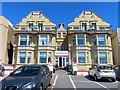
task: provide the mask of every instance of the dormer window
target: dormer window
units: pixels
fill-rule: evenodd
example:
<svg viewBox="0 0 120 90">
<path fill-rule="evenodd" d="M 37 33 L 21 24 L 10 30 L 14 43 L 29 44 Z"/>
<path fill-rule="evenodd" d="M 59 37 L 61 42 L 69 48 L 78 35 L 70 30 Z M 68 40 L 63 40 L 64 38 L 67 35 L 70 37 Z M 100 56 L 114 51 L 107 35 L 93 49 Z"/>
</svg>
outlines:
<svg viewBox="0 0 120 90">
<path fill-rule="evenodd" d="M 74 28 L 73 26 L 74 30 L 79 30 L 79 26 L 74 26 Z"/>
<path fill-rule="evenodd" d="M 33 31 L 33 23 L 29 23 L 29 30 L 32 31 Z"/>
<path fill-rule="evenodd" d="M 38 27 L 39 31 L 42 31 L 43 27 L 43 23 L 38 23 Z"/>
<path fill-rule="evenodd" d="M 50 27 L 45 27 L 45 30 L 50 30 Z"/>
</svg>

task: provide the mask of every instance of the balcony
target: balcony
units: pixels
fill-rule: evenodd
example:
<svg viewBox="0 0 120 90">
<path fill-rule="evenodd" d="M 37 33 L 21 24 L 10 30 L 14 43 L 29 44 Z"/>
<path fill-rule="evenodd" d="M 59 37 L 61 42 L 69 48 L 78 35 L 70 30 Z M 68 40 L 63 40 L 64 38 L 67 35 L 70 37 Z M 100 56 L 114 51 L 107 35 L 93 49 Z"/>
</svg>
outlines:
<svg viewBox="0 0 120 90">
<path fill-rule="evenodd" d="M 74 46 L 72 47 L 73 51 L 74 49 L 79 50 L 90 50 L 90 47 L 88 46 L 83 45 L 81 46 Z"/>
<path fill-rule="evenodd" d="M 20 26 L 16 26 L 15 29 L 15 34 L 20 33 L 30 33 L 34 34 L 41 33 L 54 34 L 56 34 L 56 28 L 54 26 L 50 26 L 53 28 L 49 28 L 49 31 L 47 27 L 46 29 L 47 26 L 43 26 L 42 29 L 40 28 L 36 25 L 29 27 L 29 25 L 22 25 Z"/>
<path fill-rule="evenodd" d="M 38 50 L 42 50 L 40 49 L 45 50 L 55 50 L 55 46 L 38 46 Z"/>
<path fill-rule="evenodd" d="M 18 50 L 34 50 L 34 47 L 32 46 L 28 46 L 24 45 L 26 46 L 18 46 Z"/>
<path fill-rule="evenodd" d="M 80 26 L 78 26 L 78 29 L 75 29 L 73 28 L 74 26 L 72 26 L 68 28 L 68 34 L 77 34 L 77 33 L 81 33 L 81 34 L 87 33 L 87 34 L 96 34 L 96 33 L 107 33 L 107 34 L 111 34 L 112 31 L 109 29 L 112 28 L 109 25 L 97 25 L 93 27 L 93 26 L 87 25 L 86 27 L 82 27 L 81 25 Z M 75 27 L 77 27 L 75 26 Z"/>
<path fill-rule="evenodd" d="M 113 49 L 109 46 L 102 45 L 104 46 L 100 45 L 98 46 L 94 46 L 93 45 L 92 50 L 111 50 Z"/>
</svg>

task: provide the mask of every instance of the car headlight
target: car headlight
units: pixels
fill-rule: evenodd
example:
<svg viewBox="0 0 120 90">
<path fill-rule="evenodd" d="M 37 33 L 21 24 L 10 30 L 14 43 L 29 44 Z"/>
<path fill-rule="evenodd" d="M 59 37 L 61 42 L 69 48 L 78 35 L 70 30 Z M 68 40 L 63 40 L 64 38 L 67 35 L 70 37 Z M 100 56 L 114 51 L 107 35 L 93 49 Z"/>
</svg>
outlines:
<svg viewBox="0 0 120 90">
<path fill-rule="evenodd" d="M 24 88 L 24 89 L 28 89 L 33 88 L 37 85 L 34 84 L 27 84 L 29 85 L 25 85 Z"/>
</svg>

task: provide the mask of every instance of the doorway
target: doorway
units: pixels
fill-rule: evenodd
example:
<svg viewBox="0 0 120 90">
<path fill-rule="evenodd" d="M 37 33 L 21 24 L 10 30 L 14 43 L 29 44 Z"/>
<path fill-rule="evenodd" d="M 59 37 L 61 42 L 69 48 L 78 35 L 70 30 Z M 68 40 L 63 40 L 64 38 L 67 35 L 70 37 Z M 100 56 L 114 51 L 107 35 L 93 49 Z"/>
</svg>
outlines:
<svg viewBox="0 0 120 90">
<path fill-rule="evenodd" d="M 62 57 L 59 57 L 59 67 L 62 67 Z"/>
</svg>

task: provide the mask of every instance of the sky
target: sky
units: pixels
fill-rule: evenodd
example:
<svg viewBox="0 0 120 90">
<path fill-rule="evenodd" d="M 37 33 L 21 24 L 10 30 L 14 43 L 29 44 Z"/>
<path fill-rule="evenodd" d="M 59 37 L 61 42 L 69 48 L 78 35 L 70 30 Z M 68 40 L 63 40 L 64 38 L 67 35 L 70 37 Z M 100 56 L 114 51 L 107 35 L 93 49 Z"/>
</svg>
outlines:
<svg viewBox="0 0 120 90">
<path fill-rule="evenodd" d="M 32 11 L 40 11 L 52 21 L 58 26 L 59 23 L 64 23 L 66 28 L 67 28 L 68 24 L 76 17 L 80 15 L 84 10 L 91 10 L 99 16 L 103 18 L 103 20 L 104 20 L 112 25 L 112 28 L 110 29 L 115 30 L 118 26 L 118 2 L 2 2 L 2 15 L 4 16 L 11 21 L 14 25 L 21 21 L 23 17 L 24 18 L 27 15 Z"/>
</svg>

